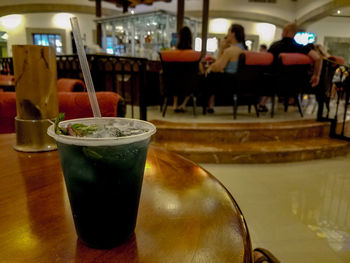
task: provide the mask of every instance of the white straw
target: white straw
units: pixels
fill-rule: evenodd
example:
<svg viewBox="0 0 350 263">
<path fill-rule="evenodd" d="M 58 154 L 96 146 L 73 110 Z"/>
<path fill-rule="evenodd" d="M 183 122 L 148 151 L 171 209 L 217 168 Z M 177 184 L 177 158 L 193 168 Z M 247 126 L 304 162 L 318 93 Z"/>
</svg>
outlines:
<svg viewBox="0 0 350 263">
<path fill-rule="evenodd" d="M 101 115 L 94 87 L 92 80 L 91 75 L 86 56 L 84 48 L 81 37 L 78 20 L 77 17 L 71 17 L 70 20 L 75 41 L 80 63 L 82 69 L 83 75 L 87 89 L 90 102 L 94 117 L 101 117 Z"/>
</svg>

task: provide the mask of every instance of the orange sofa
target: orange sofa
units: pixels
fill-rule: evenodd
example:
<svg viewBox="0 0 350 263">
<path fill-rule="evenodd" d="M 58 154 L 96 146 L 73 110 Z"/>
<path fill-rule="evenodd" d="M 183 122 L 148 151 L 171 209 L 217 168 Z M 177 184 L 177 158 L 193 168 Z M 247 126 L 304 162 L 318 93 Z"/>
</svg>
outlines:
<svg viewBox="0 0 350 263">
<path fill-rule="evenodd" d="M 59 112 L 64 112 L 66 115 L 66 119 L 89 117 L 93 116 L 89 101 L 88 94 L 85 92 L 58 92 L 59 108 Z M 14 119 L 16 115 L 16 96 L 15 92 L 0 92 L 0 133 L 11 133 L 15 132 L 15 124 Z M 111 92 L 98 92 L 96 93 L 102 116 L 106 117 L 110 117 L 123 116 L 120 114 L 118 114 L 118 104 L 120 103 L 121 97 L 117 93 Z"/>
<path fill-rule="evenodd" d="M 58 92 L 73 92 L 86 91 L 85 83 L 82 80 L 78 79 L 60 78 L 57 82 L 57 88 Z"/>
</svg>

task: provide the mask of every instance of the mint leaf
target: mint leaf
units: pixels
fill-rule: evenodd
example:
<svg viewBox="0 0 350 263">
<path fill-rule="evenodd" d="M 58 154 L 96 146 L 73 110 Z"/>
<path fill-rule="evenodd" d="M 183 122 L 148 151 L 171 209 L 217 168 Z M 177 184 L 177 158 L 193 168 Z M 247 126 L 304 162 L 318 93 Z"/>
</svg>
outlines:
<svg viewBox="0 0 350 263">
<path fill-rule="evenodd" d="M 59 135 L 63 135 L 62 134 L 66 135 L 68 134 L 67 129 L 64 128 L 59 126 L 59 123 L 64 120 L 65 116 L 65 113 L 59 113 L 59 114 L 56 119 L 55 122 L 54 126 L 55 130 L 55 133 Z"/>
<path fill-rule="evenodd" d="M 95 131 L 98 130 L 98 126 L 96 125 L 92 125 L 88 126 L 83 124 L 75 123 L 77 124 L 73 124 L 71 127 L 76 136 L 81 136 L 79 137 L 85 136 L 89 134 L 91 134 Z"/>
</svg>

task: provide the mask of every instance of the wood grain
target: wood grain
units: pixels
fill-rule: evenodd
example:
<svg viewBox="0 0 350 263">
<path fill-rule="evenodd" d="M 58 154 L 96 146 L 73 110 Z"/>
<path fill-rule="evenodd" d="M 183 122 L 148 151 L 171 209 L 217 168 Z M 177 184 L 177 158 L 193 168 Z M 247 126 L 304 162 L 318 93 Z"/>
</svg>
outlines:
<svg viewBox="0 0 350 263">
<path fill-rule="evenodd" d="M 130 240 L 123 245 L 110 250 L 97 250 L 88 248 L 77 240 L 57 152 L 33 153 L 21 153 L 13 150 L 12 146 L 15 142 L 15 134 L 1 134 L 0 142 L 0 262 L 141 262 L 145 263 L 184 262 L 251 262 L 251 244 L 243 216 L 232 197 L 218 181 L 197 165 L 179 156 L 155 147 L 150 147 L 147 161 L 136 230 Z"/>
</svg>

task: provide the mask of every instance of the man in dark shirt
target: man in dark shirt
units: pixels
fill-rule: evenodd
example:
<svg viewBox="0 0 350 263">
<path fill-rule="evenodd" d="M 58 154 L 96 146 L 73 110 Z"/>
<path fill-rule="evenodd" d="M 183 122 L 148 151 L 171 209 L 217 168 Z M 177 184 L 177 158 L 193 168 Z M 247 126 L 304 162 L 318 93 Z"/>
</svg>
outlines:
<svg viewBox="0 0 350 263">
<path fill-rule="evenodd" d="M 306 46 L 300 45 L 295 42 L 294 37 L 297 32 L 297 26 L 294 22 L 285 26 L 282 33 L 282 40 L 273 43 L 270 47 L 268 51 L 272 53 L 277 60 L 280 53 L 300 53 L 308 55 L 314 62 L 314 71 L 312 76 L 310 80 L 312 87 L 318 86 L 321 71 L 322 63 L 322 59 L 317 52 Z"/>
</svg>

